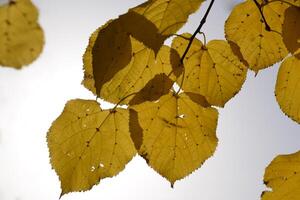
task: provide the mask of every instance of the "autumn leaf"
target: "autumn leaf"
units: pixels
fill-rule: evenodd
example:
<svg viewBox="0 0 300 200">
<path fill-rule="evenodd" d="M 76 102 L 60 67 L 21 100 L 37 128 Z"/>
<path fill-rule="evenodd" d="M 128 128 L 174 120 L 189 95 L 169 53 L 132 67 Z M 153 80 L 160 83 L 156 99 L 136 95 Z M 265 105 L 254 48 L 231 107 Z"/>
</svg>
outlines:
<svg viewBox="0 0 300 200">
<path fill-rule="evenodd" d="M 47 138 L 51 161 L 52 166 L 55 170 L 60 178 L 62 190 L 62 195 L 70 192 L 79 191 L 85 191 L 90 189 L 102 179 L 108 177 L 112 177 L 118 174 L 132 158 L 136 153 L 134 145 L 130 137 L 129 128 L 129 111 L 124 109 L 102 110 L 96 101 L 75 99 L 68 102 L 65 107 L 63 112 L 53 123 L 49 131 Z"/>
<path fill-rule="evenodd" d="M 15 0 L 1 6 L 0 7 L 0 65 L 14 68 L 19 69 L 23 66 L 32 63 L 40 54 L 43 48 L 44 42 L 44 37 L 43 32 L 38 22 L 38 11 L 35 7 L 30 0 Z"/>
<path fill-rule="evenodd" d="M 246 78 L 247 69 L 243 63 L 233 51 L 229 44 L 225 41 L 219 40 L 210 41 L 205 47 L 200 41 L 195 38 L 189 51 L 184 60 L 185 74 L 183 85 L 182 87 L 185 92 L 193 92 L 205 96 L 207 100 L 210 104 L 223 107 L 227 101 L 231 99 L 235 94 L 239 92 Z M 174 39 L 172 46 L 175 50 L 176 49 L 181 56 L 187 47 L 189 40 L 184 38 L 190 38 L 190 34 L 185 34 Z"/>
<path fill-rule="evenodd" d="M 300 152 L 288 155 L 281 155 L 275 158 L 267 168 L 265 174 L 264 179 L 265 185 L 273 190 L 271 191 L 267 191 L 263 192 L 261 200 L 298 200 L 300 195 L 300 184 L 299 186 L 300 178 Z"/>
<path fill-rule="evenodd" d="M 138 92 L 152 79 L 158 74 L 164 73 L 174 80 L 180 72 L 181 67 L 180 58 L 177 52 L 169 47 L 165 46 L 162 47 L 156 56 L 154 51 L 152 49 L 148 48 L 142 43 L 130 36 L 122 39 L 118 37 L 119 40 L 124 41 L 125 44 L 121 47 L 115 48 L 112 46 L 118 46 L 121 42 L 116 41 L 116 43 L 106 42 L 107 38 L 103 42 L 100 48 L 96 47 L 95 39 L 97 38 L 97 34 L 106 34 L 106 31 L 101 32 L 101 29 L 92 34 L 90 40 L 90 44 L 86 51 L 84 58 L 85 78 L 83 82 L 84 85 L 100 97 L 112 103 L 127 104 L 134 96 L 129 97 L 127 96 Z M 117 26 L 114 28 L 118 29 L 118 23 L 112 21 L 110 27 Z M 109 30 L 107 37 L 113 35 Z M 108 51 L 114 51 L 115 55 L 114 55 Z M 106 54 L 110 54 L 111 58 Z M 102 27 L 105 29 L 106 26 Z"/>
<path fill-rule="evenodd" d="M 165 178 L 170 181 L 172 185 L 177 181 L 188 175 L 201 166 L 203 162 L 213 154 L 216 148 L 217 144 L 216 130 L 218 113 L 215 108 L 208 107 L 204 107 L 196 103 L 183 93 L 177 94 L 170 93 L 163 96 L 156 102 L 147 102 L 133 107 L 138 113 L 138 120 L 140 125 L 143 130 L 143 142 L 139 153 L 147 160 L 149 165 Z"/>
<path fill-rule="evenodd" d="M 130 36 L 124 32 L 121 25 L 119 21 L 111 20 L 105 24 L 105 25 L 98 29 L 91 35 L 88 46 L 83 57 L 84 67 L 84 79 L 82 83 L 85 87 L 91 91 L 96 95 L 100 96 L 100 92 L 103 85 L 107 82 L 119 71 L 123 68 L 130 63 L 132 54 L 132 48 Z"/>
<path fill-rule="evenodd" d="M 280 68 L 278 74 L 276 85 L 275 93 L 277 101 L 282 111 L 288 116 L 292 119 L 299 123 L 300 123 L 300 113 L 298 112 L 300 108 L 300 60 L 297 58 L 293 56 L 288 58 L 282 63 Z"/>
<path fill-rule="evenodd" d="M 282 34 L 283 40 L 289 52 L 294 53 L 300 48 L 300 8 L 293 6 L 292 6 L 285 10 L 285 17 L 283 25 L 283 30 Z"/>
<path fill-rule="evenodd" d="M 238 45 L 243 56 L 249 65 L 249 68 L 257 72 L 260 70 L 268 67 L 283 59 L 288 53 L 281 37 L 282 29 L 282 24 L 284 21 L 284 12 L 288 6 L 288 4 L 284 4 L 280 2 L 273 2 L 268 4 L 263 7 L 263 12 L 267 22 L 271 29 L 271 31 L 266 30 L 266 26 L 259 10 L 253 0 L 247 0 L 247 1 L 237 5 L 231 13 L 225 24 L 225 29 L 226 39 L 235 43 Z"/>
<path fill-rule="evenodd" d="M 177 32 L 187 21 L 189 15 L 197 11 L 199 7 L 205 0 L 148 0 L 147 2 L 136 7 L 130 10 L 131 11 L 138 13 L 146 18 L 153 23 L 157 27 L 158 31 L 161 35 L 169 36 Z"/>
</svg>

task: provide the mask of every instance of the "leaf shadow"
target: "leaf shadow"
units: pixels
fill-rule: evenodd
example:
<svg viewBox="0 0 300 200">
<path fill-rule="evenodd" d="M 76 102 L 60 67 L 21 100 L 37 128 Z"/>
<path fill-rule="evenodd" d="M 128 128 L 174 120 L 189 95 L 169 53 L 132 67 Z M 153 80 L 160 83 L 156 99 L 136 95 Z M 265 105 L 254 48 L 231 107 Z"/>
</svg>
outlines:
<svg viewBox="0 0 300 200">
<path fill-rule="evenodd" d="M 129 12 L 121 16 L 117 19 L 111 21 L 103 28 L 99 32 L 96 38 L 95 43 L 92 49 L 92 57 L 93 75 L 95 82 L 96 93 L 99 95 L 101 93 L 101 89 L 104 84 L 113 79 L 114 75 L 124 68 L 131 62 L 133 55 L 133 48 L 131 42 L 131 37 L 133 37 L 141 42 L 148 48 L 152 49 L 156 53 L 158 52 L 167 37 L 162 35 L 158 33 L 157 27 L 150 21 L 143 16 L 137 13 L 129 11 Z"/>
</svg>

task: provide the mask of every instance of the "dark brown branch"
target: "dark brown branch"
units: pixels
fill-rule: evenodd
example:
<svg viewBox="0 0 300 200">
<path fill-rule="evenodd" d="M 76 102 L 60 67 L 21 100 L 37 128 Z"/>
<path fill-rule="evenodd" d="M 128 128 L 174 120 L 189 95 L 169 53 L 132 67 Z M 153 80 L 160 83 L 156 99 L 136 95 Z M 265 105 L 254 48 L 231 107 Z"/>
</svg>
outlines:
<svg viewBox="0 0 300 200">
<path fill-rule="evenodd" d="M 193 41 L 198 33 L 200 33 L 201 29 L 206 22 L 206 20 L 211 9 L 213 5 L 215 0 L 211 0 L 210 4 L 207 10 L 200 23 L 200 24 L 192 36 L 189 41 L 189 43 L 184 53 L 181 58 L 181 63 L 183 63 L 183 61 L 187 54 L 191 46 Z"/>
<path fill-rule="evenodd" d="M 253 0 L 257 7 L 260 12 L 261 15 L 265 25 L 265 28 L 267 31 L 271 31 L 271 29 L 266 20 L 261 7 L 257 0 Z"/>
</svg>

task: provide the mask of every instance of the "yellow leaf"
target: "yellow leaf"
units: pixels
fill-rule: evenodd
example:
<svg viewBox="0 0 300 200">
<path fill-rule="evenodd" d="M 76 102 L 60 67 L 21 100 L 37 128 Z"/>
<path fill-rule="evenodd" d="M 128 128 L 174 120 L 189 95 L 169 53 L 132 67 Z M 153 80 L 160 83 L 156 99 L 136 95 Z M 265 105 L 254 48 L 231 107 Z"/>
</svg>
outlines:
<svg viewBox="0 0 300 200">
<path fill-rule="evenodd" d="M 112 21 L 92 34 L 89 45 L 84 56 L 84 65 L 85 73 L 83 83 L 83 85 L 102 98 L 112 103 L 120 103 L 121 100 L 131 94 L 139 92 L 154 76 L 161 73 L 165 73 L 173 79 L 180 73 L 181 65 L 179 56 L 175 50 L 165 46 L 162 47 L 156 56 L 154 50 L 146 47 L 143 43 L 128 35 L 124 35 L 121 29 L 120 23 L 117 21 Z M 121 101 L 121 104 L 127 104 L 133 97 L 133 95 Z M 100 38 L 102 42 L 96 41 Z M 116 37 L 119 33 L 121 34 L 117 37 Z"/>
<path fill-rule="evenodd" d="M 283 59 L 288 53 L 281 37 L 282 29 L 282 24 L 284 20 L 284 12 L 288 5 L 280 2 L 273 2 L 263 7 L 263 12 L 268 23 L 272 31 L 267 31 L 264 22 L 258 9 L 253 0 L 247 0 L 247 1 L 237 5 L 231 13 L 225 24 L 225 29 L 226 39 L 235 43 L 238 45 L 243 56 L 249 65 L 249 68 L 257 72 L 260 70 L 268 67 Z"/>
<path fill-rule="evenodd" d="M 213 154 L 216 148 L 217 144 L 216 130 L 218 113 L 215 108 L 208 107 L 206 108 L 192 101 L 188 96 L 183 93 L 178 95 L 170 93 L 163 96 L 156 102 L 147 102 L 133 107 L 138 113 L 138 120 L 143 130 L 143 143 L 139 152 L 147 160 L 149 165 L 165 178 L 170 181 L 172 185 L 177 181 L 188 175 L 201 166 L 203 162 Z"/>
<path fill-rule="evenodd" d="M 299 200 L 300 194 L 300 184 L 299 186 L 300 178 L 300 151 L 294 154 L 286 155 L 281 155 L 275 158 L 267 168 L 264 177 L 264 181 L 267 186 L 273 190 L 271 191 L 267 191 L 263 192 L 262 196 L 262 200 Z"/>
<path fill-rule="evenodd" d="M 123 29 L 119 21 L 115 20 L 112 20 L 100 28 L 95 31 L 90 37 L 89 44 L 83 57 L 84 67 L 84 76 L 83 85 L 95 94 L 100 96 L 100 91 L 104 83 L 110 80 L 116 73 L 129 64 L 132 54 L 132 50 L 130 37 Z"/>
<path fill-rule="evenodd" d="M 117 103 L 124 98 L 129 97 L 124 100 L 120 104 L 128 104 L 134 96 L 128 97 L 130 95 L 138 92 L 143 89 L 146 84 L 158 74 L 164 73 L 174 80 L 176 75 L 173 75 L 173 71 L 178 71 L 181 67 L 180 58 L 178 54 L 172 49 L 166 46 L 162 46 L 155 59 L 155 54 L 153 50 L 148 48 L 145 48 L 143 44 L 132 39 L 132 43 L 134 54 L 131 61 L 127 66 L 117 73 L 115 75 L 111 80 L 104 85 L 101 91 L 100 96 L 106 100 L 110 102 Z"/>
<path fill-rule="evenodd" d="M 291 53 L 295 53 L 298 49 L 300 49 L 300 9 L 299 7 L 292 6 L 285 10 L 285 17 L 283 25 L 283 33 L 282 31 L 283 40 L 287 48 Z"/>
<path fill-rule="evenodd" d="M 299 123 L 300 123 L 300 111 L 299 113 L 300 105 L 300 61 L 298 58 L 294 57 L 289 57 L 282 63 L 280 68 L 278 74 L 275 92 L 277 101 L 282 111 L 288 116 L 292 119 Z"/>
<path fill-rule="evenodd" d="M 130 10 L 137 13 L 142 15 L 154 24 L 157 28 L 160 34 L 168 36 L 173 34 L 177 32 L 187 21 L 189 15 L 197 11 L 201 4 L 205 0 L 149 0 L 149 1 L 134 8 Z"/>
<path fill-rule="evenodd" d="M 239 58 L 232 50 L 230 46 L 226 41 L 216 40 L 211 41 L 204 47 L 199 40 L 195 39 L 187 55 L 184 60 L 185 76 L 182 89 L 186 92 L 190 92 L 200 94 L 206 97 L 207 100 L 210 104 L 223 107 L 227 101 L 231 99 L 235 94 L 239 92 L 245 80 L 247 69 L 243 63 Z M 178 51 L 181 56 L 188 45 L 188 41 L 180 36 L 175 38 L 173 42 L 172 47 Z M 187 34 L 184 34 L 183 37 L 191 37 Z"/>
<path fill-rule="evenodd" d="M 134 145 L 130 137 L 129 128 L 129 113 L 126 109 L 102 110 L 96 101 L 84 100 L 77 99 L 69 101 L 66 105 L 63 112 L 53 123 L 48 133 L 47 140 L 50 153 L 51 163 L 60 178 L 62 190 L 62 195 L 70 192 L 79 191 L 85 191 L 90 189 L 102 179 L 108 177 L 112 177 L 118 174 L 132 158 L 136 153 Z"/>
<path fill-rule="evenodd" d="M 31 63 L 38 57 L 42 50 L 44 43 L 44 37 L 43 32 L 37 21 L 38 21 L 38 11 L 34 5 L 32 4 L 30 0 L 15 0 L 11 1 L 7 4 L 0 6 L 0 65 L 11 67 L 19 69 L 23 66 Z"/>
</svg>

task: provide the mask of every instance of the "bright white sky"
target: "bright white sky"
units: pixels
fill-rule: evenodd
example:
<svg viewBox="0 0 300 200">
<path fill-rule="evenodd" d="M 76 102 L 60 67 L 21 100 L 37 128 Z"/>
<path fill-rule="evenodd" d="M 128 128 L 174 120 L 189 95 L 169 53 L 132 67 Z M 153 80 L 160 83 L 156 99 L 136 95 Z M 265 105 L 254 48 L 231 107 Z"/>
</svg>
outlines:
<svg viewBox="0 0 300 200">
<path fill-rule="evenodd" d="M 57 176 L 50 166 L 46 141 L 46 133 L 52 122 L 58 117 L 67 101 L 76 98 L 95 99 L 93 95 L 80 84 L 83 76 L 82 67 L 82 55 L 88 42 L 89 35 L 108 20 L 126 12 L 128 8 L 143 2 L 143 0 L 33 0 L 40 10 L 40 22 L 45 31 L 46 43 L 43 53 L 39 59 L 31 65 L 21 71 L 5 68 L 0 69 L 0 200 L 57 200 L 60 193 L 60 184 Z M 148 167 L 143 159 L 136 157 L 127 165 L 126 169 L 115 178 L 104 180 L 90 191 L 83 193 L 76 193 L 64 196 L 62 200 L 118 200 L 122 199 L 165 200 L 194 200 L 198 199 L 209 200 L 259 200 L 261 192 L 265 189 L 262 181 L 265 168 L 276 155 L 295 152 L 300 149 L 300 126 L 282 114 L 277 104 L 273 93 L 278 65 L 262 72 L 254 79 L 254 73 L 249 72 L 247 80 L 241 92 L 232 100 L 228 103 L 225 109 L 221 109 L 217 133 L 219 140 L 219 145 L 214 156 L 205 163 L 202 168 L 183 180 L 176 183 L 175 188 L 171 189 L 169 183 Z M 209 39 L 224 38 L 223 25 L 231 7 L 236 3 L 232 0 L 216 1 L 208 20 L 203 30 Z M 194 32 L 208 4 L 207 1 L 198 13 L 192 16 L 189 22 L 181 32 Z"/>
</svg>

